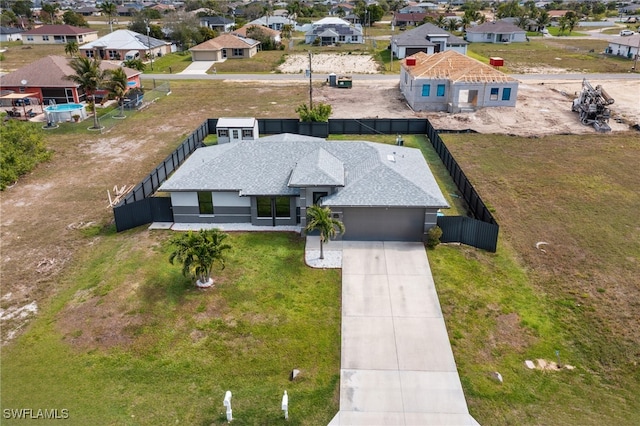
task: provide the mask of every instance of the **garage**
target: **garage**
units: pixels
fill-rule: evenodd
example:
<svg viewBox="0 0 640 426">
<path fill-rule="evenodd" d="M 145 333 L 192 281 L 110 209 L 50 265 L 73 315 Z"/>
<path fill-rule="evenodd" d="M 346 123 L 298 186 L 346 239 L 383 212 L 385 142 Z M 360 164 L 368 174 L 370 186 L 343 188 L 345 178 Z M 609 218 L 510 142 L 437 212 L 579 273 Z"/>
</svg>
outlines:
<svg viewBox="0 0 640 426">
<path fill-rule="evenodd" d="M 423 235 L 425 212 L 425 208 L 365 208 L 352 207 L 343 209 L 342 220 L 345 226 L 346 231 L 343 237 L 344 240 L 377 241 L 422 241 Z"/>
</svg>

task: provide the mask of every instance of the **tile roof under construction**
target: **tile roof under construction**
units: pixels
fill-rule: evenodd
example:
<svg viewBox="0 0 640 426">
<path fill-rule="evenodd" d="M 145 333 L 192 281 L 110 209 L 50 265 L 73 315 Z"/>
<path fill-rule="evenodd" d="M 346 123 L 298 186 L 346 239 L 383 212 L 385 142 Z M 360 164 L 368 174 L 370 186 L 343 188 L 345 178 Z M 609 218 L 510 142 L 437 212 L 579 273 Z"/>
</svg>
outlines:
<svg viewBox="0 0 640 426">
<path fill-rule="evenodd" d="M 419 52 L 402 61 L 402 65 L 409 75 L 415 78 L 421 77 L 424 78 L 445 79 L 449 80 L 453 83 L 460 82 L 474 83 L 479 82 L 512 82 L 517 80 L 501 72 L 489 65 L 485 64 L 467 56 L 452 50 L 450 50 L 429 55 L 423 52 Z M 412 66 L 407 66 L 406 61 L 411 58 L 415 59 L 416 64 Z"/>
</svg>

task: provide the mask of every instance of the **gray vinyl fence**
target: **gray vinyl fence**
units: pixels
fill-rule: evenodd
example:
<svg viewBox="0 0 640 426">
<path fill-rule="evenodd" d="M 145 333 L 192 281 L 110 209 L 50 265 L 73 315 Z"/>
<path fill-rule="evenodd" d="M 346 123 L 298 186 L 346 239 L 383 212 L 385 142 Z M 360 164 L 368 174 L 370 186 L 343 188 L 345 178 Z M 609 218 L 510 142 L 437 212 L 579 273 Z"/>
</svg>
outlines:
<svg viewBox="0 0 640 426">
<path fill-rule="evenodd" d="M 209 119 L 192 132 L 180 145 L 176 150 L 163 161 L 147 176 L 129 192 L 125 198 L 113 208 L 116 227 L 118 232 L 156 221 L 169 222 L 174 220 L 171 213 L 170 198 L 156 197 L 151 197 L 171 173 L 175 170 L 188 158 L 191 153 L 201 146 L 204 139 L 210 132 Z"/>
<path fill-rule="evenodd" d="M 493 252 L 496 250 L 499 227 L 484 203 L 436 131 L 427 119 L 331 119 L 326 123 L 305 123 L 295 119 L 258 119 L 259 134 L 269 134 L 292 133 L 325 138 L 330 134 L 426 134 L 455 182 L 473 217 L 457 216 L 440 216 L 437 222 L 443 232 L 441 242 L 459 242 Z M 129 193 L 123 201 L 113 208 L 117 230 L 121 231 L 156 221 L 161 222 L 173 222 L 173 216 L 169 197 L 151 197 L 160 186 L 202 143 L 206 136 L 215 133 L 217 119 L 209 119 L 202 124 L 169 156 L 162 162 Z"/>
<path fill-rule="evenodd" d="M 431 123 L 427 121 L 427 136 L 449 173 L 466 203 L 473 218 L 460 216 L 454 217 L 439 217 L 437 222 L 443 232 L 441 242 L 459 242 L 492 252 L 496 252 L 499 227 L 493 216 L 448 149 Z"/>
</svg>

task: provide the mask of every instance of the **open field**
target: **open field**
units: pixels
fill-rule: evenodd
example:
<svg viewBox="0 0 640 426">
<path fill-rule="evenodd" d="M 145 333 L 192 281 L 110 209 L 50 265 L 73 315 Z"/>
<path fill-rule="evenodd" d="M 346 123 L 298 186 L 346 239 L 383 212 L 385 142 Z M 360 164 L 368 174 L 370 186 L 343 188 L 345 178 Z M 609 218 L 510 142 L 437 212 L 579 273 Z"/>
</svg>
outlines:
<svg viewBox="0 0 640 426">
<path fill-rule="evenodd" d="M 171 419 L 201 420 L 216 424 L 223 422 L 220 391 L 226 385 L 205 380 L 215 366 L 198 360 L 208 355 L 216 333 L 226 331 L 250 352 L 259 339 L 240 327 L 233 331 L 218 309 L 223 301 L 250 302 L 270 310 L 272 305 L 290 300 L 281 285 L 278 261 L 303 257 L 300 242 L 261 242 L 261 250 L 286 247 L 286 251 L 260 280 L 266 299 L 246 283 L 240 292 L 227 284 L 243 273 L 261 273 L 245 262 L 213 291 L 227 292 L 224 298 L 215 293 L 192 292 L 175 270 L 168 267 L 162 245 L 167 234 L 140 229 L 114 236 L 105 192 L 114 185 L 135 184 L 205 118 L 225 116 L 296 117 L 294 108 L 308 98 L 306 84 L 264 82 L 182 81 L 171 83 L 173 93 L 101 136 L 81 130 L 46 134 L 55 157 L 0 195 L 2 210 L 2 309 L 36 304 L 38 313 L 3 322 L 2 337 L 6 345 L 2 354 L 2 408 L 63 404 L 74 399 L 78 410 L 91 410 L 103 396 L 105 403 L 95 414 L 97 421 L 115 418 L 144 424 L 147 417 L 154 423 L 156 411 Z M 487 135 L 446 135 L 445 139 L 501 224 L 500 252 L 493 254 L 458 246 L 441 247 L 428 253 L 471 413 L 482 424 L 638 424 L 640 381 L 636 364 L 640 345 L 637 318 L 639 261 L 639 230 L 635 220 L 640 204 L 633 179 L 640 156 L 637 133 L 617 132 L 609 135 L 551 136 L 540 138 Z M 354 88 L 331 101 L 335 111 L 366 114 L 362 99 L 370 99 L 380 111 L 393 110 L 392 102 L 371 87 Z M 123 333 L 104 333 L 104 337 L 133 336 L 138 345 L 118 344 L 105 348 L 87 337 L 100 334 L 99 324 L 117 324 L 122 314 L 131 321 Z M 321 420 L 335 407 L 337 383 L 319 383 L 317 393 L 305 399 Z M 281 394 L 281 371 L 290 368 L 287 356 L 278 356 L 264 384 L 255 385 L 259 395 Z M 572 371 L 546 372 L 525 370 L 522 360 L 533 358 L 552 360 L 559 349 L 563 362 L 577 367 Z M 245 388 L 253 387 L 252 364 L 244 360 L 241 366 Z M 31 387 L 26 375 L 39 382 L 69 387 L 59 389 Z M 239 237 L 233 241 L 247 253 L 257 243 Z M 499 371 L 506 380 L 501 386 L 490 379 L 491 371 Z M 185 335 L 195 329 L 208 333 L 202 348 L 198 344 L 200 333 Z M 274 410 L 261 418 L 273 425 L 279 412 Z M 339 310 L 339 298 L 327 288 L 326 296 Z M 101 316 L 82 315 L 95 302 Z M 547 242 L 544 253 L 534 247 L 540 241 Z M 258 324 L 274 319 L 266 315 Z"/>
</svg>

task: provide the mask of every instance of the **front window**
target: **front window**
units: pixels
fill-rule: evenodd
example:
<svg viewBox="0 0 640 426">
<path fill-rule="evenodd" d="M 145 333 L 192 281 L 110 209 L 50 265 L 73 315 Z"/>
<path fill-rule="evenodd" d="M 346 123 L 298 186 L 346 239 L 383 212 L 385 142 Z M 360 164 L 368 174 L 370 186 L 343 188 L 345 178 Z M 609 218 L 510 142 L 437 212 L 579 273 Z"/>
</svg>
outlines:
<svg viewBox="0 0 640 426">
<path fill-rule="evenodd" d="M 214 214 L 213 201 L 212 192 L 198 192 L 198 196 L 199 214 Z"/>
<path fill-rule="evenodd" d="M 340 35 L 338 39 L 338 41 L 342 42 L 346 41 L 346 36 L 342 35 Z"/>
<path fill-rule="evenodd" d="M 49 36 L 47 35 L 43 35 L 45 36 L 42 36 L 43 41 L 49 41 Z"/>
<path fill-rule="evenodd" d="M 33 36 L 30 35 L 26 37 L 27 41 L 32 41 L 34 40 Z"/>
<path fill-rule="evenodd" d="M 510 100 L 511 88 L 504 88 L 503 91 L 502 95 L 502 99 L 503 101 L 507 101 Z"/>
<path fill-rule="evenodd" d="M 240 49 L 234 48 L 232 51 L 232 55 L 235 56 L 244 56 L 243 53 L 244 53 L 244 49 Z"/>
<path fill-rule="evenodd" d="M 242 132 L 243 139 L 246 138 L 251 138 L 253 135 L 253 131 L 250 129 L 243 129 Z"/>
<path fill-rule="evenodd" d="M 218 137 L 227 137 L 229 136 L 229 132 L 228 129 L 219 129 L 218 132 Z"/>
<path fill-rule="evenodd" d="M 63 36 L 54 36 L 54 41 L 57 43 L 64 43 L 65 41 L 65 37 Z"/>
<path fill-rule="evenodd" d="M 93 58 L 94 56 L 94 51 L 92 50 L 87 50 L 86 53 L 86 57 L 89 58 Z"/>
<path fill-rule="evenodd" d="M 430 95 L 430 85 L 428 84 L 424 84 L 422 87 L 422 96 L 425 97 L 429 97 Z"/>
<path fill-rule="evenodd" d="M 353 35 L 351 38 L 353 42 L 358 42 L 359 40 L 359 36 L 357 35 Z"/>
<path fill-rule="evenodd" d="M 282 218 L 286 218 L 290 217 L 290 201 L 289 197 L 275 197 L 276 217 Z"/>
<path fill-rule="evenodd" d="M 328 194 L 328 192 L 313 192 L 313 204 L 316 205 L 320 205 L 321 202 L 323 197 L 326 197 Z"/>
<path fill-rule="evenodd" d="M 499 100 L 498 99 L 499 88 L 491 88 L 490 95 L 490 100 L 495 101 Z"/>
<path fill-rule="evenodd" d="M 109 50 L 108 53 L 110 59 L 116 59 L 119 55 L 118 56 L 118 51 L 114 50 Z"/>
<path fill-rule="evenodd" d="M 257 216 L 260 218 L 271 218 L 271 197 L 257 197 L 256 201 L 257 203 Z"/>
<path fill-rule="evenodd" d="M 438 97 L 442 97 L 445 96 L 445 85 L 443 84 L 438 84 L 437 87 L 437 95 Z"/>
</svg>

